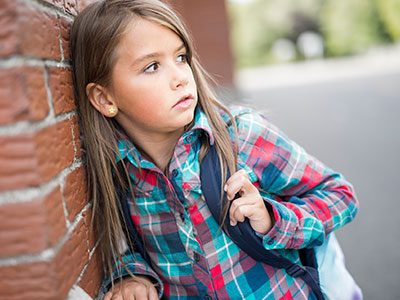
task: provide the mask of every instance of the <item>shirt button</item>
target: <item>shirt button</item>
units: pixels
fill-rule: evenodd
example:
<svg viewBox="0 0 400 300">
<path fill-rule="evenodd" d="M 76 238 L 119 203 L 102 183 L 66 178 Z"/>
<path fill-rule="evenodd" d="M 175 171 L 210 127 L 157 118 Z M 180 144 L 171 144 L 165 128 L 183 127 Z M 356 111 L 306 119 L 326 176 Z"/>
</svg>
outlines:
<svg viewBox="0 0 400 300">
<path fill-rule="evenodd" d="M 212 299 L 211 296 L 207 295 L 206 295 L 202 298 L 205 300 L 211 300 Z"/>
<path fill-rule="evenodd" d="M 185 219 L 185 217 L 184 213 L 180 213 L 180 217 L 183 222 Z"/>
<path fill-rule="evenodd" d="M 201 258 L 199 254 L 196 252 L 194 254 L 194 260 L 197 262 L 199 262 Z"/>
<path fill-rule="evenodd" d="M 266 243 L 269 245 L 270 245 L 274 244 L 275 240 L 275 237 L 274 237 L 270 238 L 270 240 Z"/>
<path fill-rule="evenodd" d="M 186 143 L 191 143 L 192 141 L 192 136 L 187 136 L 185 139 Z"/>
<path fill-rule="evenodd" d="M 176 169 L 175 168 L 172 172 L 172 177 L 177 177 L 178 174 L 178 170 Z"/>
</svg>

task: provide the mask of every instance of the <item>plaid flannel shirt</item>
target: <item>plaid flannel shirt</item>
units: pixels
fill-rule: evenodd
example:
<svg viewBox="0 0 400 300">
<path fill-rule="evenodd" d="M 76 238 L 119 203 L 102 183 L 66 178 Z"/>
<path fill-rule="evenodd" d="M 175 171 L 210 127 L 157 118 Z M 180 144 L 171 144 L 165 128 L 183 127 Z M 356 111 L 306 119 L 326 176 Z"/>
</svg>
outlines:
<svg viewBox="0 0 400 300">
<path fill-rule="evenodd" d="M 121 157 L 126 161 L 133 185 L 136 205 L 129 199 L 132 219 L 142 237 L 151 260 L 150 266 L 138 253 L 127 252 L 122 258 L 131 273 L 148 276 L 157 283 L 160 298 L 169 299 L 316 299 L 302 279 L 290 277 L 283 269 L 276 269 L 254 260 L 241 250 L 220 228 L 208 209 L 201 189 L 199 157 L 201 135 L 206 135 L 210 143 L 214 143 L 213 133 L 204 112 L 196 108 L 194 125 L 182 135 L 176 146 L 166 175 L 151 162 L 145 159 L 128 138 L 121 138 L 118 144 Z M 236 118 L 238 133 L 238 169 L 245 169 L 254 185 L 258 187 L 263 198 L 272 207 L 275 220 L 273 228 L 262 238 L 265 248 L 278 250 L 281 254 L 296 263 L 300 263 L 297 248 L 312 247 L 322 244 L 327 234 L 343 226 L 354 218 L 358 210 L 358 204 L 351 185 L 342 175 L 332 170 L 310 155 L 262 116 L 249 109 L 234 107 L 231 112 Z M 127 270 L 117 267 L 114 277 L 127 276 Z M 232 139 L 234 134 L 233 129 L 229 128 Z M 227 116 L 221 115 L 227 121 Z"/>
</svg>

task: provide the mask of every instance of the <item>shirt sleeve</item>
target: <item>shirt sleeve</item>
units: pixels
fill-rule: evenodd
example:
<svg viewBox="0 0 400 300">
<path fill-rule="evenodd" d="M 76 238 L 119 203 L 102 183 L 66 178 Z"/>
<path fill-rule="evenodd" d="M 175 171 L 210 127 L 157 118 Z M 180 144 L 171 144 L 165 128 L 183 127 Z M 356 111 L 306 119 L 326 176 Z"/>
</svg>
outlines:
<svg viewBox="0 0 400 300">
<path fill-rule="evenodd" d="M 159 298 L 161 298 L 163 293 L 163 283 L 159 277 L 149 265 L 145 259 L 143 259 L 142 254 L 128 250 L 121 256 L 121 260 L 117 260 L 114 265 L 114 270 L 111 278 L 110 276 L 106 276 L 103 280 L 101 288 L 101 291 L 104 295 L 111 287 L 111 282 L 113 281 L 116 283 L 121 278 L 130 276 L 130 273 L 137 275 L 146 276 L 154 283 L 159 295 Z"/>
<path fill-rule="evenodd" d="M 239 158 L 251 169 L 259 184 L 260 194 L 270 207 L 275 219 L 275 224 L 267 234 L 263 236 L 263 243 L 266 249 L 297 249 L 322 245 L 327 234 L 343 226 L 354 218 L 358 211 L 358 203 L 352 185 L 339 173 L 332 170 L 304 150 L 261 115 L 251 112 L 237 117 Z"/>
</svg>

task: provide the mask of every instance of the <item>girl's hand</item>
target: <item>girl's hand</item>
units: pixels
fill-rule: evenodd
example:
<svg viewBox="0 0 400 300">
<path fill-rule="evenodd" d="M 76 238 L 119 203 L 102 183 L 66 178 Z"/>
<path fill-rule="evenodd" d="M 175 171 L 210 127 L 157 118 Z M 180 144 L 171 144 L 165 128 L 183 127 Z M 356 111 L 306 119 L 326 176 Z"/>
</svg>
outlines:
<svg viewBox="0 0 400 300">
<path fill-rule="evenodd" d="M 158 293 L 152 282 L 148 278 L 144 276 L 136 276 L 133 278 L 131 277 L 123 279 L 122 281 L 114 284 L 114 288 L 107 292 L 104 298 L 104 300 L 158 300 Z"/>
<path fill-rule="evenodd" d="M 258 190 L 251 182 L 246 171 L 242 169 L 233 174 L 227 181 L 223 189 L 226 191 L 228 200 L 232 202 L 229 212 L 230 222 L 233 227 L 239 222 L 243 222 L 246 217 L 249 218 L 250 224 L 253 229 L 260 234 L 266 234 L 272 226 L 272 221 L 270 215 Z M 240 195 L 240 197 L 235 199 L 236 194 Z"/>
</svg>

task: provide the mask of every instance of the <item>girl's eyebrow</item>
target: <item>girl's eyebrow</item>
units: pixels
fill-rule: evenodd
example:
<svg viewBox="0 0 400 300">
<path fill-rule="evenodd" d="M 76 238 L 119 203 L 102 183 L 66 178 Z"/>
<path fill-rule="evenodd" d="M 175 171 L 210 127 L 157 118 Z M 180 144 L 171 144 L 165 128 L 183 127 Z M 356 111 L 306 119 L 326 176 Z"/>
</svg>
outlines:
<svg viewBox="0 0 400 300">
<path fill-rule="evenodd" d="M 157 57 L 161 56 L 163 54 L 160 52 L 153 52 L 140 57 L 135 60 L 132 65 L 136 65 L 142 62 L 143 61 Z M 182 43 L 174 52 L 174 53 L 178 52 L 183 49 L 186 48 L 184 44 Z"/>
</svg>

